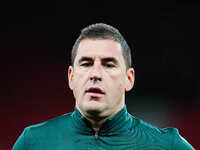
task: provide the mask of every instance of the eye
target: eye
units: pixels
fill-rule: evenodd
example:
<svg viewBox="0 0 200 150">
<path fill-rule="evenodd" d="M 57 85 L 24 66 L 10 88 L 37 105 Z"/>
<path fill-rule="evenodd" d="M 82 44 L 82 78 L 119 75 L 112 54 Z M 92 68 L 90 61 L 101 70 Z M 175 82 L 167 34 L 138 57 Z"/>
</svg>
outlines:
<svg viewBox="0 0 200 150">
<path fill-rule="evenodd" d="M 106 63 L 104 66 L 108 68 L 112 68 L 116 66 L 110 63 Z"/>
<path fill-rule="evenodd" d="M 87 63 L 83 63 L 79 66 L 87 67 L 92 66 L 92 63 L 86 62 Z"/>
</svg>

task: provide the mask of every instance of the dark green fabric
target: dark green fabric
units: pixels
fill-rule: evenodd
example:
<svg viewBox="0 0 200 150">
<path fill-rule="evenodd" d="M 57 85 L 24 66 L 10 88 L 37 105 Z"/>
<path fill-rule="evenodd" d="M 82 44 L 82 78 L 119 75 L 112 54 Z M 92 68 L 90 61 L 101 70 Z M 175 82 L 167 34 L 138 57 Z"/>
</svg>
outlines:
<svg viewBox="0 0 200 150">
<path fill-rule="evenodd" d="M 126 107 L 125 107 L 114 116 L 108 119 L 99 132 L 95 133 L 92 129 L 89 122 L 82 116 L 76 108 L 75 108 L 74 112 L 67 114 L 61 116 L 39 124 L 30 126 L 25 128 L 23 132 L 14 145 L 12 150 L 194 150 L 190 144 L 184 139 L 180 136 L 176 128 L 172 128 L 160 129 L 134 117 L 128 113 Z"/>
</svg>

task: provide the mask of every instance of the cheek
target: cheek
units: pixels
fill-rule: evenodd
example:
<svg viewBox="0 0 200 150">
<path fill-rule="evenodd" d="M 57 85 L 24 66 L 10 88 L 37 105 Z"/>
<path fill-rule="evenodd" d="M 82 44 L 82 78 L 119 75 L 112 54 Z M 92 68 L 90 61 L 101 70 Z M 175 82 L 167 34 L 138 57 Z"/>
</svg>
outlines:
<svg viewBox="0 0 200 150">
<path fill-rule="evenodd" d="M 74 83 L 75 85 L 78 84 L 85 78 L 86 74 L 84 72 L 77 69 L 74 73 Z"/>
<path fill-rule="evenodd" d="M 125 82 L 126 84 L 125 79 L 125 75 L 120 72 L 116 73 L 114 75 L 114 73 L 110 75 L 110 78 L 108 82 L 107 81 L 109 88 L 110 86 L 110 90 L 116 90 L 116 92 L 120 93 L 124 91 L 125 91 Z"/>
<path fill-rule="evenodd" d="M 76 72 L 74 75 L 72 82 L 73 86 L 73 92 L 76 97 L 79 93 L 80 94 L 81 89 L 83 89 L 85 79 L 84 81 L 84 77 L 85 77 L 83 73 L 79 72 Z"/>
<path fill-rule="evenodd" d="M 117 83 L 119 83 L 118 89 L 117 90 L 121 93 L 119 94 L 124 93 L 125 89 L 125 84 L 124 80 L 121 80 Z"/>
</svg>

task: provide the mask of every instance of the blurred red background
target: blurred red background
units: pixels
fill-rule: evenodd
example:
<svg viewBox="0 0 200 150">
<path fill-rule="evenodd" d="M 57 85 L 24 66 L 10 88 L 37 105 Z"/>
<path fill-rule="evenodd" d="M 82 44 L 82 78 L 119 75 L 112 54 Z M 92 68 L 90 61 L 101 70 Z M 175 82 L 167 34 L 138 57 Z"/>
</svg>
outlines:
<svg viewBox="0 0 200 150">
<path fill-rule="evenodd" d="M 0 127 L 1 131 L 0 140 L 0 148 L 6 150 L 11 148 L 18 137 L 22 132 L 24 128 L 30 125 L 42 122 L 66 113 L 73 111 L 74 107 L 74 99 L 72 93 L 68 87 L 67 82 L 65 82 L 65 63 L 64 58 L 59 60 L 58 62 L 49 63 L 58 59 L 53 60 L 55 56 L 50 56 L 47 51 L 60 51 L 64 56 L 64 49 L 42 49 L 34 48 L 26 49 L 18 49 L 17 52 L 24 55 L 17 55 L 19 59 L 25 58 L 27 62 L 23 63 L 10 63 L 7 68 L 8 69 L 1 78 L 1 99 L 0 112 L 1 122 Z M 199 116 L 200 112 L 199 107 L 199 99 L 190 98 L 184 99 L 183 97 L 179 98 L 170 98 L 160 94 L 148 95 L 148 93 L 144 93 L 144 95 L 137 94 L 137 84 L 134 89 L 127 95 L 126 101 L 129 112 L 138 117 L 159 127 L 170 127 L 172 126 L 178 128 L 181 135 L 187 139 L 194 147 L 198 145 L 199 140 L 198 136 L 199 132 L 200 121 Z M 32 51 L 32 54 L 40 53 L 40 55 L 25 55 L 26 51 Z M 46 56 L 43 55 L 41 51 L 46 51 Z M 136 83 L 140 81 L 136 81 Z"/>
<path fill-rule="evenodd" d="M 136 81 L 134 89 L 126 95 L 126 100 L 128 111 L 137 117 L 160 127 L 174 127 L 178 128 L 181 135 L 185 138 L 197 149 L 199 149 L 200 104 L 200 95 L 199 46 L 200 25 L 199 18 L 200 14 L 198 2 L 189 0 L 181 1 L 166 0 L 162 1 L 157 1 L 125 3 L 109 1 L 101 1 L 98 5 L 90 1 L 68 1 L 63 3 L 54 1 L 49 2 L 34 1 L 33 3 L 17 1 L 12 3 L 8 1 L 3 1 L 1 5 L 0 52 L 0 88 L 1 92 L 0 97 L 0 115 L 1 119 L 0 128 L 0 149 L 6 150 L 10 150 L 16 140 L 22 132 L 24 128 L 30 125 L 42 122 L 66 113 L 73 111 L 74 105 L 74 100 L 73 95 L 65 81 L 65 70 L 69 64 L 70 60 L 70 51 L 81 29 L 89 24 L 99 22 L 104 22 L 112 25 L 118 28 L 124 36 L 133 51 L 134 55 L 133 59 L 136 72 Z M 72 12 L 70 8 L 74 8 Z"/>
</svg>

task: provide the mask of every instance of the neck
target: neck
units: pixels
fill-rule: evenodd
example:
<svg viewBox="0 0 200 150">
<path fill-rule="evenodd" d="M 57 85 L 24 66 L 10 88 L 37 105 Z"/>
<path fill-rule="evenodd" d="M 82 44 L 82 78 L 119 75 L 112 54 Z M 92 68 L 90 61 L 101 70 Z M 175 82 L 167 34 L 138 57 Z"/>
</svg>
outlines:
<svg viewBox="0 0 200 150">
<path fill-rule="evenodd" d="M 90 122 L 91 126 L 94 131 L 99 131 L 102 126 L 106 121 L 108 118 L 113 116 L 121 110 L 124 106 L 125 105 L 121 105 L 121 107 L 120 108 L 115 110 L 115 111 L 112 112 L 114 113 L 104 113 L 103 115 L 98 112 L 93 112 L 95 111 L 89 112 L 82 112 L 81 109 L 80 110 L 78 106 L 77 108 L 82 115 L 83 116 Z"/>
<path fill-rule="evenodd" d="M 89 118 L 86 119 L 91 123 L 91 125 L 94 131 L 99 131 L 102 125 L 106 122 L 107 118 L 97 121 Z"/>
<path fill-rule="evenodd" d="M 78 106 L 77 108 L 81 114 L 83 116 L 88 120 L 91 125 L 92 129 L 95 131 L 99 131 L 101 127 L 106 121 L 109 116 L 109 114 L 107 117 L 107 115 L 103 117 L 102 116 L 101 117 L 99 113 L 95 112 L 82 112 L 80 108 L 79 110 Z"/>
</svg>

